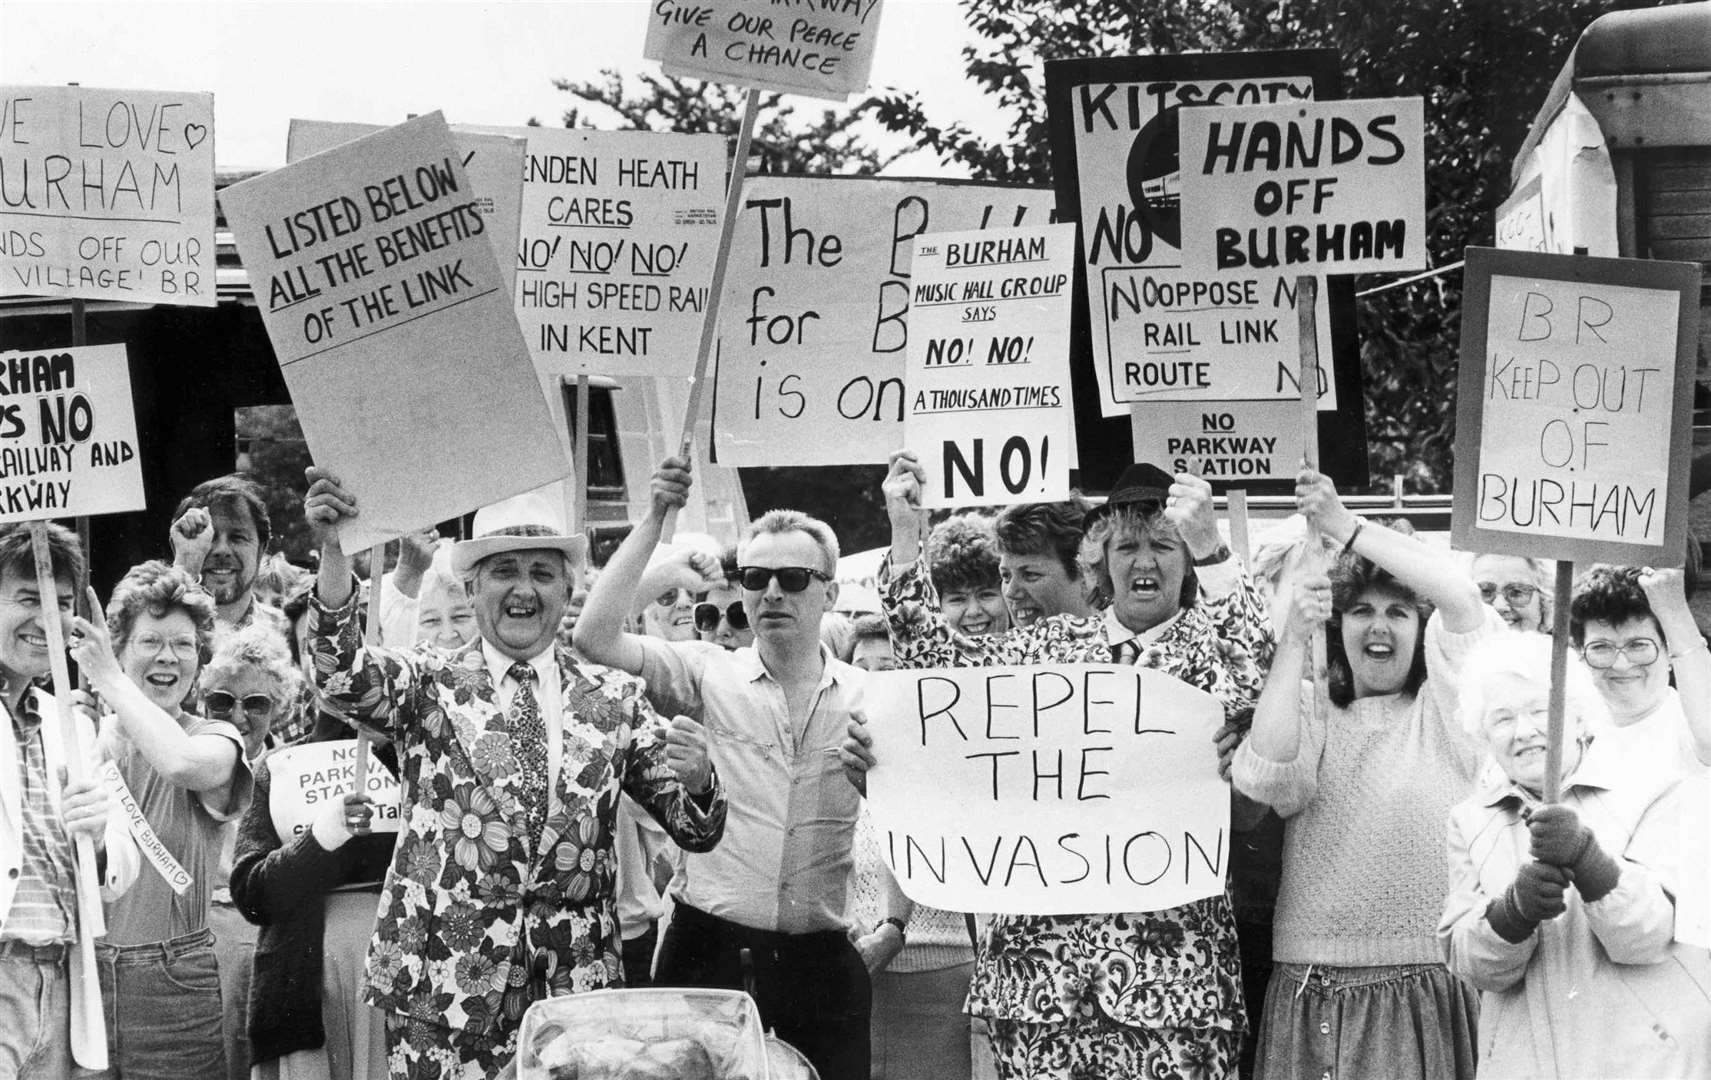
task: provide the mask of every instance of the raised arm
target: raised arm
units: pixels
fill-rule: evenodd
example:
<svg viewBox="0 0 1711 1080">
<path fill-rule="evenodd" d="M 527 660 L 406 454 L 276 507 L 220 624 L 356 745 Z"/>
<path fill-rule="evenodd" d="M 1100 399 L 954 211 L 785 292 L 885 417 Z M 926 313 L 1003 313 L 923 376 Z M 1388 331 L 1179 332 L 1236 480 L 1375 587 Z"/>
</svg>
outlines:
<svg viewBox="0 0 1711 1080">
<path fill-rule="evenodd" d="M 1696 756 L 1702 764 L 1711 764 L 1711 654 L 1687 603 L 1684 570 L 1674 568 L 1661 570 L 1648 569 L 1640 575 L 1639 581 L 1667 643 L 1676 686 Z"/>
<path fill-rule="evenodd" d="M 1249 698 L 1257 697 L 1265 671 L 1270 665 L 1276 644 L 1268 609 L 1240 560 L 1235 557 L 1218 532 L 1212 489 L 1206 481 L 1186 471 L 1175 475 L 1163 513 L 1176 526 L 1195 565 L 1199 586 L 1199 599 L 1216 630 L 1218 639 L 1226 654 L 1233 678 Z"/>
<path fill-rule="evenodd" d="M 1310 726 L 1302 696 L 1313 694 L 1309 683 L 1303 689 L 1310 670 L 1311 641 L 1331 614 L 1330 582 L 1323 573 L 1301 574 L 1292 583 L 1287 615 L 1270 671 L 1256 705 L 1252 729 L 1234 756 L 1232 783 L 1242 793 L 1276 809 L 1281 816 L 1291 816 L 1306 805 L 1316 792 L 1318 761 L 1322 748 L 1323 731 Z"/>
<path fill-rule="evenodd" d="M 1483 603 L 1475 585 L 1456 562 L 1418 541 L 1352 513 L 1342 503 L 1330 478 L 1311 469 L 1304 469 L 1298 475 L 1296 493 L 1298 507 L 1312 525 L 1339 544 L 1388 571 L 1405 586 L 1434 604 L 1446 630 L 1456 635 L 1479 629 L 1485 620 Z"/>
<path fill-rule="evenodd" d="M 240 755 L 239 745 L 218 734 L 189 735 L 173 717 L 149 700 L 145 692 L 126 675 L 116 657 L 96 592 L 90 587 L 88 597 L 94 620 L 78 616 L 73 619 L 76 641 L 71 650 L 81 672 L 115 716 L 118 734 L 129 741 L 155 771 L 174 786 L 207 796 L 206 805 L 219 808 L 227 803 L 223 796 L 235 779 Z"/>
<path fill-rule="evenodd" d="M 628 629 L 630 614 L 650 557 L 660 538 L 664 522 L 670 512 L 685 505 L 692 481 L 689 461 L 672 456 L 663 461 L 651 480 L 649 512 L 618 547 L 591 588 L 573 633 L 574 644 L 579 653 L 591 661 L 640 675 L 645 659 L 640 637 Z"/>
</svg>

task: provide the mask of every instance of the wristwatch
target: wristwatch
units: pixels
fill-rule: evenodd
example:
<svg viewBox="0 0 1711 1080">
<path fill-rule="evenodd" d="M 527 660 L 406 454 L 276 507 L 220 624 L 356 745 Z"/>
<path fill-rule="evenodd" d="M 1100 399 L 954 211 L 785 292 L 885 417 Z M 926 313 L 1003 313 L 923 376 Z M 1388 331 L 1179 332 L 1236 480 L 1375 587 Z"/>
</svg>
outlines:
<svg viewBox="0 0 1711 1080">
<path fill-rule="evenodd" d="M 1192 565 L 1199 567 L 1209 566 L 1219 564 L 1231 558 L 1232 553 L 1228 545 L 1221 542 L 1217 548 L 1206 556 L 1192 559 Z"/>
<path fill-rule="evenodd" d="M 889 924 L 895 927 L 899 933 L 901 942 L 906 944 L 907 936 L 907 930 L 905 921 L 895 916 L 887 916 L 879 921 L 876 928 Z"/>
</svg>

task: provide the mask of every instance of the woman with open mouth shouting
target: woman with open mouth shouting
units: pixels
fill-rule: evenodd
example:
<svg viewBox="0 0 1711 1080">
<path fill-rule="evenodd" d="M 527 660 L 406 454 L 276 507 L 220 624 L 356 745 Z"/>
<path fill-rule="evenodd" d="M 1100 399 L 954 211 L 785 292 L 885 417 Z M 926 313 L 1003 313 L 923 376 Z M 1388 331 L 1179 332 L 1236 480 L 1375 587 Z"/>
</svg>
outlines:
<svg viewBox="0 0 1711 1080">
<path fill-rule="evenodd" d="M 1238 789 L 1271 806 L 1285 819 L 1283 874 L 1274 923 L 1274 967 L 1258 1047 L 1258 1077 L 1384 1076 L 1407 1080 L 1474 1076 L 1477 994 L 1444 966 L 1435 933 L 1443 895 L 1447 813 L 1473 788 L 1480 748 L 1458 725 L 1456 685 L 1463 661 L 1505 626 L 1457 564 L 1413 538 L 1349 512 L 1328 477 L 1306 468 L 1297 479 L 1297 505 L 1313 527 L 1343 548 L 1329 575 L 1310 567 L 1297 574 L 1269 678 L 1259 700 L 1251 733 L 1234 756 L 1233 779 Z M 1321 696 L 1309 681 L 1312 638 L 1325 625 L 1328 691 Z"/>
<path fill-rule="evenodd" d="M 103 723 L 102 753 L 114 761 L 149 825 L 172 858 L 144 871 L 130 890 L 106 908 L 107 935 L 97 946 L 103 997 L 109 1004 L 109 1047 L 113 1075 L 207 1077 L 227 1075 L 220 984 L 209 911 L 224 823 L 243 815 L 254 789 L 242 732 L 224 719 L 196 715 L 184 708 L 210 655 L 216 601 L 185 573 L 158 561 L 134 567 L 115 587 L 105 621 L 92 589 L 89 596 L 94 620 L 75 618 L 72 654 L 110 715 Z"/>
</svg>

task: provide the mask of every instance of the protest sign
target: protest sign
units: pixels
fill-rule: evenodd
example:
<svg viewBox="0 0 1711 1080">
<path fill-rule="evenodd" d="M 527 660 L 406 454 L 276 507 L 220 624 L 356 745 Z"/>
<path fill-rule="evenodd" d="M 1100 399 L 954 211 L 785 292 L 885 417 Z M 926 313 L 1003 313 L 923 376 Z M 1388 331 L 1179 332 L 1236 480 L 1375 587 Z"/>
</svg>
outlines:
<svg viewBox="0 0 1711 1080">
<path fill-rule="evenodd" d="M 865 712 L 877 763 L 867 777 L 868 802 L 888 862 L 904 891 L 919 903 L 951 910 L 1039 915 L 1160 910 L 1222 893 L 1229 854 L 1229 792 L 1210 741 L 1225 715 L 1219 700 L 1160 671 L 1132 666 L 1061 665 L 1046 667 L 1000 667 L 875 673 L 867 683 Z"/>
<path fill-rule="evenodd" d="M 361 515 L 342 526 L 339 542 L 348 553 L 555 480 L 571 470 L 530 363 L 458 151 L 442 118 L 435 112 L 225 189 L 223 202 L 311 452 L 363 501 Z"/>
<path fill-rule="evenodd" d="M 1168 472 L 1190 472 L 1212 483 L 1239 486 L 1255 480 L 1295 476 L 1305 456 L 1299 401 L 1241 401 L 1226 403 L 1162 403 L 1135 408 L 1130 418 L 1135 461 L 1154 463 Z"/>
<path fill-rule="evenodd" d="M 211 94 L 101 89 L 75 86 L 0 86 L 0 288 L 0 293 L 199 306 L 215 306 L 213 98 Z"/>
<path fill-rule="evenodd" d="M 1293 275 L 1255 269 L 1231 276 L 1185 270 L 1180 249 L 1178 130 L 1182 107 L 1205 102 L 1255 104 L 1336 96 L 1337 68 L 1334 53 L 1319 51 L 1052 61 L 1046 65 L 1048 115 L 1060 215 L 1080 223 L 1091 335 L 1091 364 L 1098 378 L 1103 415 L 1122 416 L 1131 404 L 1165 401 L 1225 401 L 1291 398 L 1298 353 Z M 1332 357 L 1333 326 L 1354 319 L 1350 298 L 1335 294 L 1319 301 L 1320 356 Z M 1327 376 L 1321 408 L 1335 410 L 1340 386 Z"/>
<path fill-rule="evenodd" d="M 517 247 L 515 308 L 537 370 L 543 378 L 578 374 L 688 376 L 691 372 L 717 250 L 726 176 L 726 147 L 721 136 L 535 128 L 480 127 L 469 129 L 525 138 L 521 224 Z"/>
<path fill-rule="evenodd" d="M 763 4 L 742 0 L 651 0 L 643 56 L 660 62 L 666 74 L 843 101 L 868 87 L 883 0 L 825 0 L 810 4 Z"/>
<path fill-rule="evenodd" d="M 1496 245 L 1500 249 L 1544 252 L 1550 250 L 1547 242 L 1546 215 L 1543 204 L 1540 178 L 1535 178 L 1518 187 L 1498 209 L 1494 230 Z"/>
<path fill-rule="evenodd" d="M 117 344 L 45 350 L 0 353 L 0 523 L 136 511 L 146 508 L 126 348 Z"/>
<path fill-rule="evenodd" d="M 1425 269 L 1426 264 L 1423 100 L 1418 97 L 1320 102 L 1294 101 L 1258 106 L 1206 106 L 1181 112 L 1181 184 L 1182 252 L 1185 265 L 1200 272 L 1230 273 L 1271 268 L 1290 274 L 1348 274 Z"/>
<path fill-rule="evenodd" d="M 902 444 L 914 240 L 921 233 L 1041 225 L 1051 220 L 1053 196 L 1045 189 L 932 181 L 757 176 L 746 181 L 721 302 L 713 426 L 716 461 L 727 466 L 878 464 Z"/>
<path fill-rule="evenodd" d="M 933 508 L 1060 500 L 1069 497 L 1069 451 L 1074 429 L 1067 360 L 1075 232 L 1074 225 L 1042 225 L 1029 228 L 923 234 L 914 243 L 907 379 L 909 395 L 903 444 L 917 450 L 929 464 L 922 505 Z"/>
<path fill-rule="evenodd" d="M 473 132 L 452 125 L 452 141 L 462 155 L 461 162 L 470 182 L 478 211 L 487 219 L 487 234 L 511 296 L 515 294 L 516 264 L 515 255 L 521 215 L 521 183 L 526 142 L 522 138 Z M 382 125 L 292 119 L 288 131 L 286 158 L 288 164 L 384 129 Z"/>
<path fill-rule="evenodd" d="M 1655 566 L 1680 566 L 1684 557 L 1698 294 L 1702 269 L 1697 264 L 1596 258 L 1469 248 L 1464 279 L 1452 537 L 1461 550 Z"/>
<path fill-rule="evenodd" d="M 266 760 L 270 773 L 269 812 L 277 835 L 286 842 L 310 828 L 331 801 L 342 801 L 344 795 L 355 790 L 358 739 L 298 744 L 271 753 Z M 398 780 L 383 768 L 366 769 L 365 790 L 375 803 L 371 827 L 374 833 L 394 833 L 399 830 L 401 789 Z"/>
</svg>

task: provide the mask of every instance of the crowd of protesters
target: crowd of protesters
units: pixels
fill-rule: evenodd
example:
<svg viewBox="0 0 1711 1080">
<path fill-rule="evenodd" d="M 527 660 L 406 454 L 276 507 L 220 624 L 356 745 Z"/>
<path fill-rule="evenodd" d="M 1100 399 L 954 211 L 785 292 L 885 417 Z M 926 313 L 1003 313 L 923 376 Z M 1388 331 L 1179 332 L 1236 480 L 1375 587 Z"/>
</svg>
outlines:
<svg viewBox="0 0 1711 1080">
<path fill-rule="evenodd" d="M 86 559 L 72 533 L 46 529 L 57 598 L 41 596 L 27 527 L 0 528 L 0 666 L 9 721 L 0 737 L 0 1078 L 75 1076 L 70 1047 L 88 1031 L 87 959 L 94 957 L 112 1077 L 263 1078 L 494 1077 L 512 1062 L 523 1011 L 544 997 L 644 985 L 749 989 L 767 1028 L 802 1052 L 825 1080 L 1064 1077 L 1711 1077 L 1711 954 L 1707 950 L 1711 653 L 1688 605 L 1697 551 L 1685 570 L 1593 565 L 1574 584 L 1559 795 L 1546 789 L 1555 567 L 1536 559 L 1438 549 L 1407 526 L 1351 513 L 1328 478 L 1305 469 L 1296 482 L 1297 524 L 1247 560 L 1231 551 L 1203 479 L 1133 464 L 1102 503 L 1074 499 L 932 518 L 920 507 L 926 466 L 900 450 L 883 484 L 890 537 L 874 613 L 837 614 L 840 539 L 823 521 L 786 509 L 760 515 L 734 546 L 664 532 L 694 482 L 686 462 L 668 458 L 653 476 L 648 512 L 597 572 L 557 500 L 534 492 L 482 509 L 467 540 L 403 537 L 391 572 L 366 574 L 338 544 L 364 493 L 313 467 L 304 506 L 319 562 L 299 569 L 271 552 L 272 521 L 257 486 L 236 474 L 199 485 L 179 506 L 159 556 L 128 571 L 106 599 L 73 596 Z M 1204 751 L 1231 785 L 1228 890 L 1166 911 L 1043 916 L 949 913 L 913 903 L 890 872 L 863 796 L 874 753 L 862 702 L 873 671 L 1086 662 L 1148 666 L 1213 695 L 1227 721 Z M 281 779 L 303 750 L 351 746 L 380 784 L 303 807 Z M 74 884 L 80 847 L 93 848 L 106 935 L 84 950 Z M 58 618 L 87 690 L 51 687 L 45 618 Z M 110 762 L 146 825 L 120 812 Z M 79 744 L 67 745 L 55 694 L 66 696 Z"/>
</svg>

